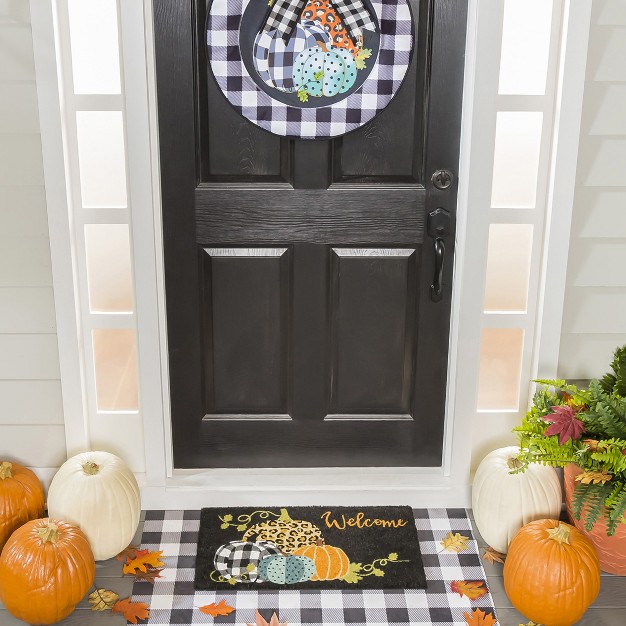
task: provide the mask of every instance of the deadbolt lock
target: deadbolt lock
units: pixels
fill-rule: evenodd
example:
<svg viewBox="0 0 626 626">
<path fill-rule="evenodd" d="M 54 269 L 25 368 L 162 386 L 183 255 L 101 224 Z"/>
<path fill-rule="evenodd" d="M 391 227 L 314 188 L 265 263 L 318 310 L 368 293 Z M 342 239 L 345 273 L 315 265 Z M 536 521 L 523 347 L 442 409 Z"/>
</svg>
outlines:
<svg viewBox="0 0 626 626">
<path fill-rule="evenodd" d="M 437 189 L 444 190 L 449 188 L 452 184 L 454 179 L 454 175 L 449 170 L 445 169 L 437 169 L 433 174 L 431 178 L 432 183 Z"/>
</svg>

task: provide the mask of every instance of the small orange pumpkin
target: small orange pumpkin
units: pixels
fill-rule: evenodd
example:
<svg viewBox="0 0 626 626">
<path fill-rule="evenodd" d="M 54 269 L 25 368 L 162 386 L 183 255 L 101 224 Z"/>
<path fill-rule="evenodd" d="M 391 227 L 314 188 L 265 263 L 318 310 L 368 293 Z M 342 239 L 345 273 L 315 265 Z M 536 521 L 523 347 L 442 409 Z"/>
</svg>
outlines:
<svg viewBox="0 0 626 626">
<path fill-rule="evenodd" d="M 29 520 L 43 517 L 44 511 L 44 493 L 40 481 L 32 471 L 16 463 L 1 461 L 0 466 L 0 552 L 8 539 L 14 531 Z"/>
<path fill-rule="evenodd" d="M 522 527 L 511 542 L 504 568 L 504 582 L 505 590 L 514 607 L 530 620 L 549 626 L 570 626 L 579 620 L 598 595 L 600 587 L 600 576 L 599 561 L 592 543 L 573 526 L 559 521 L 545 519 L 532 522 Z"/>
<path fill-rule="evenodd" d="M 71 614 L 93 584 L 95 576 L 95 561 L 88 541 L 83 532 L 76 527 L 65 522 L 44 518 L 28 522 L 15 531 L 7 542 L 0 556 L 0 599 L 10 613 L 17 618 L 34 625 L 48 625 L 63 619 Z"/>
<path fill-rule="evenodd" d="M 332 580 L 341 578 L 347 574 L 349 569 L 349 558 L 341 548 L 325 545 L 320 538 L 315 545 L 302 546 L 293 551 L 291 555 L 304 556 L 314 561 L 316 568 L 316 573 L 311 579 L 312 581 L 321 580 Z"/>
</svg>

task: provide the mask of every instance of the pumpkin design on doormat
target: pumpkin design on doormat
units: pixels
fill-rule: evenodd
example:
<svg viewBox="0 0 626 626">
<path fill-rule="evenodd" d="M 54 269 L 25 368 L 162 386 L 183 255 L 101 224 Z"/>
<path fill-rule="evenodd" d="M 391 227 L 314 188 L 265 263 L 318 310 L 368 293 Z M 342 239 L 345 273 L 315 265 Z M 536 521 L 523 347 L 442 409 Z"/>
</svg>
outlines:
<svg viewBox="0 0 626 626">
<path fill-rule="evenodd" d="M 231 104 L 245 117 L 262 128 L 281 135 L 308 139 L 341 135 L 366 123 L 386 107 L 402 85 L 410 63 L 414 44 L 413 21 L 407 0 L 271 0 L 268 7 L 266 0 L 212 0 L 207 17 L 207 45 L 209 68 L 219 87 Z"/>
<path fill-rule="evenodd" d="M 355 541 L 360 531 L 365 531 L 368 545 L 378 552 L 380 543 L 376 539 L 379 532 L 387 533 L 389 538 L 405 536 L 404 526 L 410 523 L 409 530 L 415 525 L 412 519 L 377 518 L 373 512 L 350 511 L 335 514 L 332 510 L 315 509 L 315 514 L 307 515 L 290 514 L 287 508 L 276 510 L 258 510 L 237 514 L 208 509 L 202 511 L 211 511 L 212 525 L 218 536 L 237 533 L 239 539 L 223 542 L 215 551 L 212 557 L 213 568 L 208 575 L 209 580 L 218 585 L 258 584 L 288 586 L 316 583 L 321 584 L 330 581 L 349 586 L 357 584 L 369 577 L 384 578 L 391 567 L 412 562 L 407 558 L 401 558 L 401 553 L 392 551 L 372 559 L 370 553 L 362 551 Z M 327 544 L 322 533 L 332 536 L 332 542 Z M 343 545 L 337 540 L 341 535 L 347 539 Z M 385 547 L 393 544 L 382 542 Z M 410 511 L 408 507 L 396 507 Z"/>
</svg>

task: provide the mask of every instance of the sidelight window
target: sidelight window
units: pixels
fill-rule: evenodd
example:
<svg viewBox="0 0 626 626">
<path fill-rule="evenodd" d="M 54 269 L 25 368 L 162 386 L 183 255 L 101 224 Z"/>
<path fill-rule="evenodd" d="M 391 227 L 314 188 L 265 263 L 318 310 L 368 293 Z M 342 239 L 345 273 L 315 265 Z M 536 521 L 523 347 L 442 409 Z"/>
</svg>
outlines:
<svg viewBox="0 0 626 626">
<path fill-rule="evenodd" d="M 557 66 L 561 26 L 562 0 L 505 0 L 502 12 L 502 36 L 498 80 L 493 82 L 493 161 L 490 205 L 484 208 L 489 216 L 488 256 L 486 266 L 477 404 L 476 432 L 490 432 L 488 449 L 475 444 L 473 466 L 487 451 L 512 440 L 510 432 L 526 409 L 531 385 L 545 220 L 547 205 L 550 163 L 557 83 Z"/>
</svg>

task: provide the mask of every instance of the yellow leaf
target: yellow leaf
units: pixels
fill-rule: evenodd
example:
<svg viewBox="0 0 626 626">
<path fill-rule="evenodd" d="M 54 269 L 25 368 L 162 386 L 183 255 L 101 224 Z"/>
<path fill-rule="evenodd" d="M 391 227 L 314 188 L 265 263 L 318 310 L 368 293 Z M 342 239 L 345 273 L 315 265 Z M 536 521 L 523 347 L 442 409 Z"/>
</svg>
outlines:
<svg viewBox="0 0 626 626">
<path fill-rule="evenodd" d="M 443 547 L 445 551 L 454 552 L 458 553 L 467 550 L 468 548 L 469 537 L 461 535 L 460 533 L 453 534 L 452 532 L 449 532 L 440 543 Z"/>
<path fill-rule="evenodd" d="M 144 573 L 147 573 L 147 565 L 151 566 L 155 569 L 163 567 L 165 563 L 160 561 L 162 550 L 157 552 L 151 552 L 141 555 L 124 565 L 123 570 L 123 574 L 135 574 L 137 570 Z"/>
<path fill-rule="evenodd" d="M 102 588 L 93 592 L 88 596 L 88 600 L 91 605 L 91 611 L 103 611 L 111 609 L 116 603 L 119 596 L 115 592 Z"/>
<path fill-rule="evenodd" d="M 593 471 L 589 470 L 582 473 L 576 476 L 575 481 L 580 482 L 584 484 L 604 484 L 612 479 L 612 475 L 604 470 L 598 471 Z"/>
<path fill-rule="evenodd" d="M 452 592 L 457 593 L 461 596 L 465 596 L 472 600 L 480 598 L 488 593 L 483 581 L 452 581 L 450 585 Z"/>
</svg>

